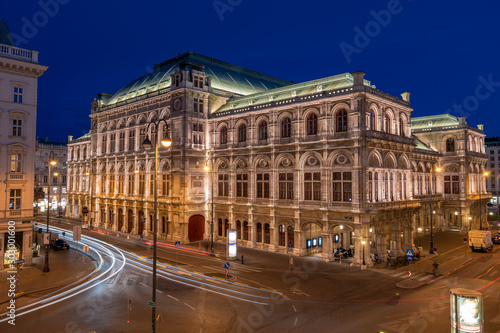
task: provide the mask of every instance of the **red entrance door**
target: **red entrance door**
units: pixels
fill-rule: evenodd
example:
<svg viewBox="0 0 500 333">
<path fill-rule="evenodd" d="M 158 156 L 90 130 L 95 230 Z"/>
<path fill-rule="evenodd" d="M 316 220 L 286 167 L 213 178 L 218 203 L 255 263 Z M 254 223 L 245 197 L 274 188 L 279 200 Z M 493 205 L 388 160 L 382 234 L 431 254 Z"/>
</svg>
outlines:
<svg viewBox="0 0 500 333">
<path fill-rule="evenodd" d="M 195 215 L 189 218 L 189 241 L 191 242 L 203 240 L 204 229 L 205 221 L 204 217 L 200 215 Z"/>
</svg>

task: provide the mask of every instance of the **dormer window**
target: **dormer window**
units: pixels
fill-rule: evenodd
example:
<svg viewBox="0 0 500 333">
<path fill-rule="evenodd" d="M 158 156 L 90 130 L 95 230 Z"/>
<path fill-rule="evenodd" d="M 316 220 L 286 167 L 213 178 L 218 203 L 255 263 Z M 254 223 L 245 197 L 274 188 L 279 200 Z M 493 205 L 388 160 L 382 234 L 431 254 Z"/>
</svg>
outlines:
<svg viewBox="0 0 500 333">
<path fill-rule="evenodd" d="M 181 74 L 180 73 L 176 73 L 178 74 L 175 74 L 174 78 L 175 82 L 175 86 L 178 87 L 179 87 L 180 83 L 182 80 Z"/>
</svg>

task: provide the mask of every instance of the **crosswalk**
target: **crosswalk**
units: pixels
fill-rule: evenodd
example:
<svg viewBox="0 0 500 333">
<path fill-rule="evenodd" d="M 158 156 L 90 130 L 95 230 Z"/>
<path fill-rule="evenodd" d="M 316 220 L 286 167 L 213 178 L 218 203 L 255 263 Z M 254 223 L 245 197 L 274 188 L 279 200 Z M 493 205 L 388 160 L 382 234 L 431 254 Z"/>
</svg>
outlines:
<svg viewBox="0 0 500 333">
<path fill-rule="evenodd" d="M 245 266 L 241 265 L 231 265 L 230 269 L 230 272 L 234 272 L 234 271 L 238 272 L 255 273 L 259 273 L 263 271 L 260 269 Z M 223 267 L 213 266 L 198 266 L 194 267 L 193 265 L 193 270 L 204 273 L 224 272 L 224 268 Z"/>
<path fill-rule="evenodd" d="M 422 282 L 430 280 L 433 276 L 432 274 L 423 272 L 412 272 L 412 276 L 411 279 L 413 280 L 417 280 Z M 399 272 L 393 272 L 395 273 L 390 275 L 397 278 L 409 278 L 409 274 L 408 271 L 401 271 Z"/>
</svg>

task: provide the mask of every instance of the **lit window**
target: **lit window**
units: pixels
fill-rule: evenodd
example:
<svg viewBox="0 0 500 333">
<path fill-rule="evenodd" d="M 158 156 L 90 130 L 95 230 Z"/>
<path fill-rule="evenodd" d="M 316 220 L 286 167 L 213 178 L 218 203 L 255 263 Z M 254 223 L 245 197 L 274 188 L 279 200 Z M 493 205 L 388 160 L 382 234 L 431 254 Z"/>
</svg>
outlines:
<svg viewBox="0 0 500 333">
<path fill-rule="evenodd" d="M 21 208 L 21 189 L 12 189 L 10 190 L 9 205 L 9 209 L 12 210 L 20 210 Z"/>
<path fill-rule="evenodd" d="M 21 163 L 21 153 L 11 153 L 10 156 L 11 164 L 10 168 L 10 172 L 22 172 Z"/>
</svg>

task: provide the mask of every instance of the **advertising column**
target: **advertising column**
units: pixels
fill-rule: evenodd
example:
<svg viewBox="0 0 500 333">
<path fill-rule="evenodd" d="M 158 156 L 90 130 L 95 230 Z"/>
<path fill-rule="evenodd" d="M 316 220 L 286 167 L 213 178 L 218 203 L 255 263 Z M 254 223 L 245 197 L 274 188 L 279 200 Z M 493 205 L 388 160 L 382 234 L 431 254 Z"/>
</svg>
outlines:
<svg viewBox="0 0 500 333">
<path fill-rule="evenodd" d="M 470 333 L 468 332 L 480 333 L 484 332 L 483 321 L 483 297 L 481 293 L 476 291 L 459 288 L 450 290 L 450 300 L 451 322 L 451 332 L 454 333 Z"/>
</svg>

